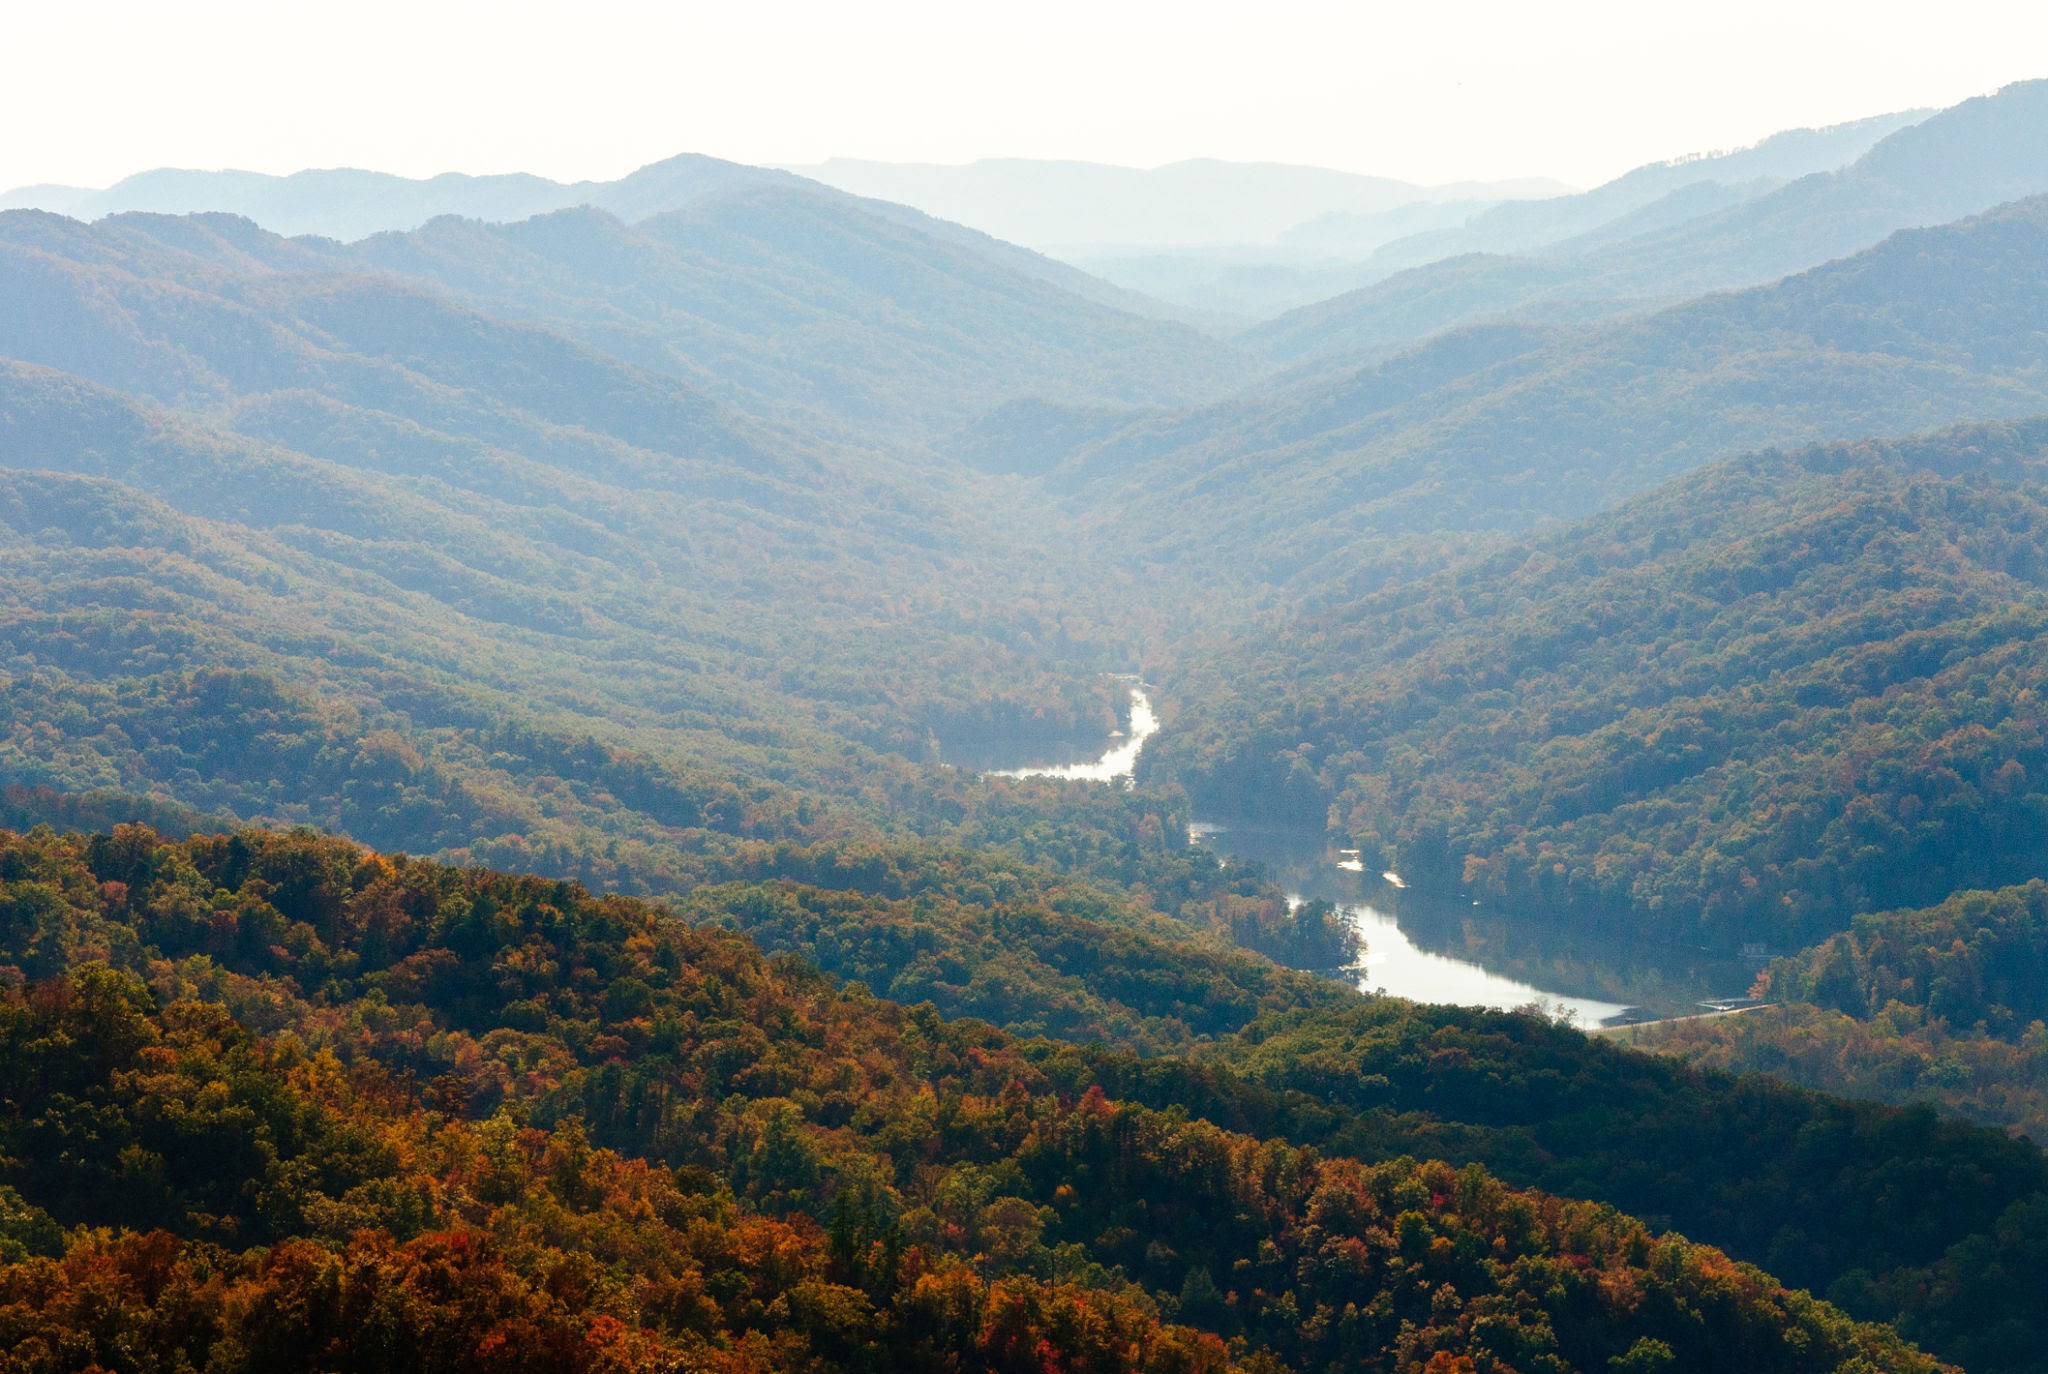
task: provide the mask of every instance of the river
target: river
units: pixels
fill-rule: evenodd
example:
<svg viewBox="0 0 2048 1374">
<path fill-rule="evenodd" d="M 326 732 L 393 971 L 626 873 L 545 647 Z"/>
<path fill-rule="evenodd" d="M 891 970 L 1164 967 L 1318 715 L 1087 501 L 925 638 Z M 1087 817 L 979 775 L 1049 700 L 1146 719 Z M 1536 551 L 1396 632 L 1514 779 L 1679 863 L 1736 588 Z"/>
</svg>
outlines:
<svg viewBox="0 0 2048 1374">
<path fill-rule="evenodd" d="M 1131 779 L 1142 747 L 1158 731 L 1159 722 L 1149 699 L 1140 687 L 1130 689 L 1130 728 L 1099 757 L 1093 760 L 1073 763 L 991 770 L 997 777 L 1046 777 L 1070 780 L 1114 782 Z"/>
<path fill-rule="evenodd" d="M 1688 1013 L 1704 998 L 1740 995 L 1753 971 L 1736 961 L 1685 948 L 1634 947 L 1607 934 L 1585 935 L 1546 921 L 1518 920 L 1512 912 L 1406 890 L 1396 874 L 1367 873 L 1350 852 L 1333 849 L 1325 834 L 1231 826 L 1197 820 L 1190 827 L 1190 840 L 1231 863 L 1262 863 L 1293 901 L 1326 900 L 1335 903 L 1365 942 L 1362 965 L 1345 973 L 1361 988 L 1422 1002 L 1513 1008 L 1538 1003 L 1588 1029 L 1622 1016 L 1657 1017 Z M 1159 720 L 1142 686 L 1131 689 L 1130 729 L 1097 759 L 990 771 L 1004 777 L 1046 777 L 1116 783 L 1129 781 L 1145 743 L 1159 731 Z"/>
</svg>

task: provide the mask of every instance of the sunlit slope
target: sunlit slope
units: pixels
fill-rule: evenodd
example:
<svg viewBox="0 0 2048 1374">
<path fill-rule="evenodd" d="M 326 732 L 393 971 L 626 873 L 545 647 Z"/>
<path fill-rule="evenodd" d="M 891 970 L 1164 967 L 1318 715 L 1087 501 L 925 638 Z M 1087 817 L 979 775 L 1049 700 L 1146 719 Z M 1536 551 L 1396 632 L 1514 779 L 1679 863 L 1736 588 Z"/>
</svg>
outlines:
<svg viewBox="0 0 2048 1374">
<path fill-rule="evenodd" d="M 1861 915 L 1851 929 L 1802 952 L 1773 962 L 1766 972 L 1773 1005 L 1756 1014 L 1637 1031 L 1638 1043 L 1722 1069 L 1763 1072 L 1825 1091 L 1894 1102 L 1930 1103 L 1949 1113 L 2048 1140 L 2048 1038 L 2042 1030 L 2048 1009 L 2048 883 L 2037 879 L 2021 886 L 1960 892 L 1934 907 Z"/>
</svg>

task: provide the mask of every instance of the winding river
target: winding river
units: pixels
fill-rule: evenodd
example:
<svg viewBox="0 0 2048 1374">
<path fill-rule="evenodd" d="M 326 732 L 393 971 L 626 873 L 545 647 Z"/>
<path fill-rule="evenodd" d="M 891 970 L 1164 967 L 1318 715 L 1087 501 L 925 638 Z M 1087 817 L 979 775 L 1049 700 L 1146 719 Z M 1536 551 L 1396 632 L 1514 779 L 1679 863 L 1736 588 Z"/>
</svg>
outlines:
<svg viewBox="0 0 2048 1374">
<path fill-rule="evenodd" d="M 1537 1003 L 1587 1029 L 1625 1015 L 1658 1016 L 1690 1011 L 1701 998 L 1739 994 L 1747 983 L 1747 970 L 1691 950 L 1621 950 L 1611 939 L 1574 934 L 1549 924 L 1516 920 L 1512 913 L 1406 891 L 1397 874 L 1367 873 L 1348 851 L 1333 850 L 1322 833 L 1229 827 L 1197 820 L 1190 827 L 1190 840 L 1231 863 L 1261 863 L 1294 901 L 1325 900 L 1335 903 L 1364 940 L 1364 960 L 1346 973 L 1360 988 L 1422 1002 L 1513 1008 Z M 1097 759 L 990 771 L 1000 775 L 1120 783 L 1132 778 L 1139 754 L 1160 723 L 1142 686 L 1131 688 L 1130 729 Z"/>
</svg>

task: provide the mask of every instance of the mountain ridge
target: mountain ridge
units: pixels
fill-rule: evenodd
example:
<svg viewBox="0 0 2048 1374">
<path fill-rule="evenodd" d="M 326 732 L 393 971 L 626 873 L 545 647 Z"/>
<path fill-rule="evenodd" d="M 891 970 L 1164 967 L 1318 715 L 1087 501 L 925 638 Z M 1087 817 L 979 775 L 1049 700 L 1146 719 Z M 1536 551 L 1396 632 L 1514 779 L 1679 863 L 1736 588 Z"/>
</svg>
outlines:
<svg viewBox="0 0 2048 1374">
<path fill-rule="evenodd" d="M 633 220 L 681 207 L 735 184 L 796 182 L 791 174 L 694 154 L 681 154 L 647 165 L 613 181 L 559 182 L 527 173 L 473 175 L 453 172 L 420 179 L 354 168 L 312 169 L 286 175 L 233 171 L 213 172 L 165 168 L 134 174 L 102 190 L 48 186 L 26 187 L 0 194 L 0 209 L 43 209 L 90 221 L 121 213 L 183 214 L 213 212 L 237 214 L 286 237 L 313 235 L 351 242 L 385 230 L 411 230 L 442 214 L 504 222 L 588 203 Z"/>
<path fill-rule="evenodd" d="M 1759 284 L 1868 248 L 1899 229 L 1934 226 L 2048 190 L 2048 80 L 2016 83 L 1894 131 L 1840 172 L 1815 174 L 1713 214 L 1578 255 L 1558 251 L 1533 257 L 1469 256 L 1415 269 L 1261 324 L 1243 335 L 1245 343 L 1282 362 L 1402 342 L 1457 324 L 1559 298 L 1662 299 Z M 1452 302 L 1390 329 L 1377 323 L 1387 300 L 1434 294 Z"/>
</svg>

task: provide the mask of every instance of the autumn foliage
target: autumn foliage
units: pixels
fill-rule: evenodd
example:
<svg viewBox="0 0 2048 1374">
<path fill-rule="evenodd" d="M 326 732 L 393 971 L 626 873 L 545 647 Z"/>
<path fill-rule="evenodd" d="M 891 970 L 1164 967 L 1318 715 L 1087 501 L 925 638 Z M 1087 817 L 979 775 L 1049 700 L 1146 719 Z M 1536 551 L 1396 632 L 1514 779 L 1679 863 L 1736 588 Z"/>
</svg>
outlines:
<svg viewBox="0 0 2048 1374">
<path fill-rule="evenodd" d="M 1749 1267 L 1603 1207 L 1508 1188 L 1479 1167 L 1333 1156 L 1052 1081 L 1046 1046 L 839 989 L 803 964 L 768 960 L 741 938 L 565 884 L 385 857 L 312 835 L 254 832 L 168 844 L 131 827 L 93 839 L 40 835 L 0 842 L 0 936 L 16 979 L 0 1004 L 0 1334 L 11 1367 L 29 1370 L 783 1370 L 1204 1371 L 1310 1369 L 1933 1369 L 1924 1356 Z"/>
</svg>

